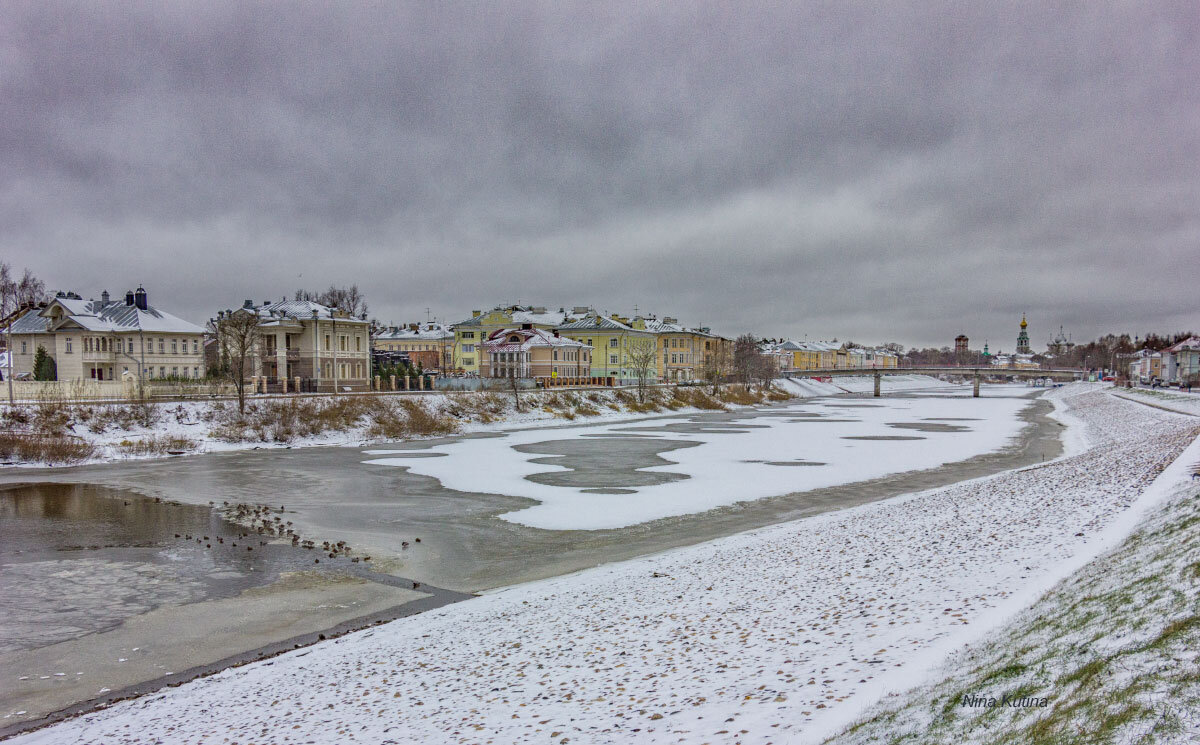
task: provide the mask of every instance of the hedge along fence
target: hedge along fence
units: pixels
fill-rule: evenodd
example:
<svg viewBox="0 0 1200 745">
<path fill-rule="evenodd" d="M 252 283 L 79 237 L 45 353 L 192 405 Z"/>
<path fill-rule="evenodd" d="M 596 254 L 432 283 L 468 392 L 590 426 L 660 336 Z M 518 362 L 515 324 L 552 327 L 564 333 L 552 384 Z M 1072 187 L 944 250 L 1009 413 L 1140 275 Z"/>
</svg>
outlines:
<svg viewBox="0 0 1200 745">
<path fill-rule="evenodd" d="M 104 381 L 85 379 L 66 381 L 12 381 L 14 398 L 22 402 L 35 402 L 49 400 L 59 400 L 67 402 L 78 402 L 104 400 L 130 401 L 140 399 L 138 381 L 133 377 L 124 380 Z M 142 393 L 146 399 L 170 398 L 179 399 L 237 395 L 234 386 L 227 382 L 174 380 L 176 381 L 148 381 L 142 387 Z M 6 400 L 8 380 L 0 383 L 0 398 Z"/>
</svg>

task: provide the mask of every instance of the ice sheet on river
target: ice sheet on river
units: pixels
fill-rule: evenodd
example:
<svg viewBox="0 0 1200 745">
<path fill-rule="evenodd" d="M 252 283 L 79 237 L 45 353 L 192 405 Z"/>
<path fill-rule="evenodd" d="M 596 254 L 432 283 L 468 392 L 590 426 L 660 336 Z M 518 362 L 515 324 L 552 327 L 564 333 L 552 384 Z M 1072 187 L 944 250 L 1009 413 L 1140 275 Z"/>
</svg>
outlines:
<svg viewBox="0 0 1200 745">
<path fill-rule="evenodd" d="M 593 530 L 625 527 L 661 518 L 696 513 L 745 501 L 877 478 L 895 473 L 933 468 L 1004 448 L 1024 426 L 1018 414 L 1031 402 L 1026 398 L 946 398 L 849 400 L 835 399 L 798 403 L 771 410 L 769 417 L 738 413 L 697 427 L 678 420 L 613 424 L 567 429 L 550 434 L 543 430 L 515 432 L 499 438 L 468 439 L 417 452 L 449 457 L 414 458 L 411 451 L 365 461 L 368 465 L 405 467 L 415 473 L 436 478 L 447 488 L 468 492 L 498 493 L 537 500 L 541 504 L 501 515 L 506 520 L 536 528 Z M 620 436 L 637 437 L 650 444 L 661 443 L 663 464 L 636 468 L 638 472 L 674 475 L 651 484 L 603 483 L 564 486 L 530 480 L 537 475 L 570 470 L 571 456 L 547 457 L 551 445 L 567 440 L 592 441 L 599 452 Z M 779 464 L 794 462 L 820 464 L 804 468 L 783 468 Z M 954 420 L 954 426 L 934 424 L 937 419 Z M 370 454 L 390 455 L 387 450 L 372 450 Z M 673 447 L 671 442 L 687 442 L 687 447 Z M 614 461 L 614 478 L 621 465 Z"/>
</svg>

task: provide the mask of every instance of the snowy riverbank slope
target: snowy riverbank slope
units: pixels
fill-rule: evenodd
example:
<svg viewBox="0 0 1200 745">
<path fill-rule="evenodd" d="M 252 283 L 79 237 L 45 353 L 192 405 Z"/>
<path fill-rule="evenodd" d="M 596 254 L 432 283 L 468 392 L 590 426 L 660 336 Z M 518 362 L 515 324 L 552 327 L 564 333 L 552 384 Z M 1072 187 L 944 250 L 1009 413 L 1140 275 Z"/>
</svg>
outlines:
<svg viewBox="0 0 1200 745">
<path fill-rule="evenodd" d="M 1200 740 L 1200 483 L 1190 476 L 1200 465 L 1199 439 L 1142 496 L 1150 515 L 1121 545 L 1061 583 L 996 636 L 958 651 L 936 670 L 938 681 L 886 700 L 862 720 L 829 741 L 833 745 L 908 742 L 954 745 L 1020 745 L 1059 742 L 1189 744 Z"/>
<path fill-rule="evenodd" d="M 987 626 L 1027 605 L 1082 557 L 1090 557 L 1109 540 L 1103 532 L 1127 530 L 1128 509 L 1140 493 L 1200 432 L 1196 419 L 1135 404 L 1094 389 L 1071 387 L 1054 391 L 1088 432 L 1089 448 L 1059 461 L 793 522 L 682 549 L 516 587 L 203 679 L 16 738 L 17 743 L 241 743 L 426 742 L 452 743 L 813 742 L 837 730 L 887 691 L 901 690 L 922 679 L 928 665 Z"/>
</svg>

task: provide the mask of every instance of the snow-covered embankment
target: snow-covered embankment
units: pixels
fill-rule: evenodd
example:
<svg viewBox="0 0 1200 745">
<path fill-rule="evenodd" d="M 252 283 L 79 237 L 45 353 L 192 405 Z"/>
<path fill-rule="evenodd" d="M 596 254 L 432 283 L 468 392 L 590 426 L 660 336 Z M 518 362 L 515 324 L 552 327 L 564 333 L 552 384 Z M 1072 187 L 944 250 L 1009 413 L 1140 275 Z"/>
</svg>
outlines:
<svg viewBox="0 0 1200 745">
<path fill-rule="evenodd" d="M 1196 419 L 1122 401 L 1101 391 L 1071 387 L 1053 392 L 1088 431 L 1088 448 L 1055 462 L 789 523 L 671 552 L 523 585 L 165 691 L 19 738 L 17 742 L 190 742 L 231 740 L 260 743 L 357 741 L 386 742 L 810 742 L 836 730 L 887 691 L 903 689 L 923 675 L 930 661 L 1031 601 L 1068 566 L 1111 538 L 1104 531 L 1122 523 L 1140 492 L 1197 434 Z"/>
</svg>

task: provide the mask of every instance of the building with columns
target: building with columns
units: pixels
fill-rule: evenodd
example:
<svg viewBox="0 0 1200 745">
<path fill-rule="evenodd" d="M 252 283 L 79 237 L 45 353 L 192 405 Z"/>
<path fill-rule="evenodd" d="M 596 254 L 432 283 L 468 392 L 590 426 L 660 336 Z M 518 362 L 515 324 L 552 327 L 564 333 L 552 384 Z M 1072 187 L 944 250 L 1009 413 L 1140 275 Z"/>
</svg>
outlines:
<svg viewBox="0 0 1200 745">
<path fill-rule="evenodd" d="M 259 306 L 247 299 L 241 308 L 219 312 L 214 322 L 217 326 L 236 314 L 252 313 L 258 317 L 259 337 L 253 358 L 251 381 L 259 383 L 259 390 L 274 392 L 345 392 L 370 390 L 370 324 L 365 318 L 357 318 L 344 311 L 309 301 L 266 301 Z"/>
</svg>

